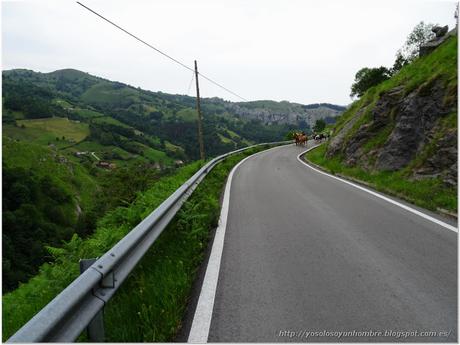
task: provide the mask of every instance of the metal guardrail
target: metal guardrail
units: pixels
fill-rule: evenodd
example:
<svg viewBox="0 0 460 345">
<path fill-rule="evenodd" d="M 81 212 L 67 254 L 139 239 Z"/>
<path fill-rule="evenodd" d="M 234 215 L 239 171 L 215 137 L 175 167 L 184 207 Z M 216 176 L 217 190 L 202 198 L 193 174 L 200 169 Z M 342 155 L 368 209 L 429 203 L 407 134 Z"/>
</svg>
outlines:
<svg viewBox="0 0 460 345">
<path fill-rule="evenodd" d="M 275 145 L 288 143 L 292 141 L 277 142 L 258 144 L 230 152 L 214 158 L 200 169 L 112 248 L 87 268 L 68 286 L 9 339 L 7 343 L 58 342 L 72 342 L 93 322 L 100 323 L 101 317 L 100 313 L 105 305 L 112 297 L 137 264 L 180 209 L 183 204 L 206 175 L 221 161 L 231 155 L 262 145 Z"/>
</svg>

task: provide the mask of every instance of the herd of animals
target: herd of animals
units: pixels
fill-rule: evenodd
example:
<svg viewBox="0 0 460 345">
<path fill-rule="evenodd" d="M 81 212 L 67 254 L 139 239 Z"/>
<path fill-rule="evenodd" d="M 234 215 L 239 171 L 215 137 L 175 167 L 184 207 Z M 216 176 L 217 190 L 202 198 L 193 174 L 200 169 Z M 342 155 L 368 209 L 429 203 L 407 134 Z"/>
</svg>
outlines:
<svg viewBox="0 0 460 345">
<path fill-rule="evenodd" d="M 295 145 L 298 146 L 305 146 L 307 143 L 309 139 L 305 132 L 296 132 L 292 135 L 295 141 Z M 325 133 L 320 133 L 322 134 L 312 134 L 311 136 L 316 142 L 326 140 L 329 138 L 329 134 Z"/>
</svg>

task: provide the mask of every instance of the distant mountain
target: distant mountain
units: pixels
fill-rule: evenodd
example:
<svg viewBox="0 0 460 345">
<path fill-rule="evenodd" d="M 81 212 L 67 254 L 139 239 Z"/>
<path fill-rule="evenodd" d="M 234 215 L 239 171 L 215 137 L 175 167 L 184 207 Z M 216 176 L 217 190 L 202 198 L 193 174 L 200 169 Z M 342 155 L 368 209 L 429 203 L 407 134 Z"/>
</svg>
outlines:
<svg viewBox="0 0 460 345">
<path fill-rule="evenodd" d="M 340 116 L 347 107 L 325 103 L 319 103 L 306 105 L 284 101 L 278 102 L 267 100 L 244 102 L 226 102 L 218 98 L 212 98 L 206 101 L 217 104 L 223 104 L 227 111 L 234 114 L 239 118 L 260 120 L 265 124 L 289 124 L 305 126 L 312 128 L 318 119 L 325 119 L 326 122 L 333 123 L 336 117 Z"/>
<path fill-rule="evenodd" d="M 56 116 L 65 117 L 91 124 L 91 128 L 101 127 L 100 122 L 107 122 L 109 117 L 148 136 L 157 143 L 155 148 L 168 154 L 165 140 L 180 148 L 184 153 L 182 159 L 196 159 L 198 155 L 198 148 L 196 144 L 195 97 L 147 91 L 118 82 L 114 82 L 72 69 L 66 69 L 48 73 L 40 73 L 22 69 L 3 71 L 3 95 L 5 99 L 4 109 L 15 119 Z M 202 106 L 205 124 L 205 143 L 210 157 L 250 143 L 282 139 L 287 130 L 295 128 L 307 129 L 312 127 L 317 119 L 322 118 L 331 123 L 346 107 L 324 103 L 305 105 L 283 101 L 228 102 L 218 98 L 202 98 Z M 100 120 L 94 121 L 98 117 L 105 117 L 104 121 Z M 136 139 L 141 139 L 138 132 Z"/>
<path fill-rule="evenodd" d="M 45 245 L 59 246 L 63 240 L 68 241 L 74 233 L 85 236 L 91 232 L 100 216 L 114 207 L 131 202 L 137 193 L 148 187 L 158 177 L 185 162 L 198 159 L 197 128 L 194 97 L 153 92 L 97 77 L 74 69 L 66 69 L 48 73 L 41 73 L 23 69 L 2 71 L 3 198 L 3 290 L 11 290 L 37 272 L 38 267 L 49 258 Z M 203 98 L 202 103 L 206 155 L 210 157 L 255 143 L 282 140 L 288 131 L 298 128 L 307 130 L 315 118 L 330 116 L 332 120 L 342 109 L 331 105 L 300 105 L 295 103 L 266 101 L 234 103 L 215 98 Z"/>
</svg>

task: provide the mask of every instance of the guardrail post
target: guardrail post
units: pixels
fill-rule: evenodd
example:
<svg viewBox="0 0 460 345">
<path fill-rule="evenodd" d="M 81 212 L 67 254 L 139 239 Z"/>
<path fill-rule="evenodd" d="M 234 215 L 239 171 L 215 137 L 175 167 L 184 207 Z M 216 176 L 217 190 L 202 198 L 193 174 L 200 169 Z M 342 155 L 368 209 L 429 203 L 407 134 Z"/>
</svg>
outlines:
<svg viewBox="0 0 460 345">
<path fill-rule="evenodd" d="M 97 313 L 87 326 L 87 334 L 90 342 L 104 342 L 105 338 L 104 326 L 103 313 L 103 309 Z M 80 263 L 80 274 L 89 268 L 97 259 L 81 259 L 79 263 Z"/>
</svg>

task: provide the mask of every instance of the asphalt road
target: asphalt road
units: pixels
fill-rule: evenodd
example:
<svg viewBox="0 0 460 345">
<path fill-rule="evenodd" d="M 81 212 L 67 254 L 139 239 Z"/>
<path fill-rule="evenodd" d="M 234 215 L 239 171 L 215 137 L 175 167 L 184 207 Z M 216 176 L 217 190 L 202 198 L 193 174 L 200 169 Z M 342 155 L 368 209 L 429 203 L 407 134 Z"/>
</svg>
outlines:
<svg viewBox="0 0 460 345">
<path fill-rule="evenodd" d="M 260 154 L 245 161 L 235 173 L 231 189 L 228 219 L 219 277 L 208 342 L 225 342 L 386 341 L 457 341 L 457 233 L 449 230 L 374 196 L 314 171 L 300 163 L 296 157 L 303 149 L 291 145 Z M 306 336 L 312 331 L 333 332 L 346 331 L 348 336 Z M 370 331 L 414 332 L 418 333 L 383 336 L 370 335 Z M 430 337 L 421 336 L 424 331 L 438 332 L 436 336 Z"/>
</svg>

